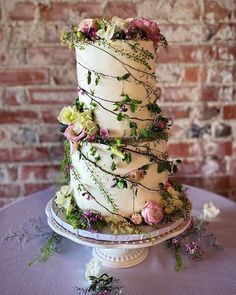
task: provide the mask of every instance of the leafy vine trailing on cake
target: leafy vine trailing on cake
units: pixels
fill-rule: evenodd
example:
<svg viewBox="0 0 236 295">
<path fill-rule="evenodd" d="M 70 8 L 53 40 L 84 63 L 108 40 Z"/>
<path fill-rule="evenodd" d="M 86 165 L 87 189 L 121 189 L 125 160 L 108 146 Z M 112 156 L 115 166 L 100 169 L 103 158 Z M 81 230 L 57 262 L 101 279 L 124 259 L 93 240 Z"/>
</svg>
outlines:
<svg viewBox="0 0 236 295">
<path fill-rule="evenodd" d="M 68 184 L 63 186 L 57 193 L 55 201 L 59 208 L 65 211 L 68 221 L 73 227 L 101 231 L 103 227 L 109 224 L 113 233 L 135 233 L 140 232 L 139 225 L 143 224 L 155 226 L 175 220 L 181 217 L 188 219 L 191 207 L 182 185 L 172 178 L 172 174 L 176 172 L 180 160 L 173 161 L 169 159 L 165 143 L 168 139 L 168 130 L 171 126 L 172 122 L 164 116 L 157 102 L 160 97 L 160 89 L 156 87 L 155 63 L 158 47 L 167 47 L 166 39 L 161 33 L 156 23 L 143 18 L 126 20 L 116 17 L 110 19 L 87 19 L 81 22 L 78 27 L 74 26 L 68 31 L 62 33 L 61 38 L 62 42 L 72 48 L 76 48 L 76 55 L 78 82 L 78 96 L 73 105 L 63 107 L 58 117 L 62 133 L 66 136 L 65 147 L 65 156 L 62 165 Z"/>
</svg>

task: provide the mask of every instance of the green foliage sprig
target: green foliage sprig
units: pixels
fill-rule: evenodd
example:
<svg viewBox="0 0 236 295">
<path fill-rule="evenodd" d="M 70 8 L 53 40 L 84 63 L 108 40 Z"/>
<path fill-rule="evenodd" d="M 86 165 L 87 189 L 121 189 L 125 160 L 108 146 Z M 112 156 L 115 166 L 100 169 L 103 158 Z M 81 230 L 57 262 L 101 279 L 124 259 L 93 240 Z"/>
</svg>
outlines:
<svg viewBox="0 0 236 295">
<path fill-rule="evenodd" d="M 117 295 L 121 294 L 121 291 L 123 287 L 120 283 L 120 280 L 117 279 L 109 276 L 105 273 L 97 277 L 95 276 L 90 276 L 89 278 L 91 282 L 90 286 L 88 288 L 84 289 L 85 288 L 76 287 L 75 290 L 80 293 L 78 294 L 89 295 L 103 295 L 101 294 L 108 295 Z"/>
</svg>

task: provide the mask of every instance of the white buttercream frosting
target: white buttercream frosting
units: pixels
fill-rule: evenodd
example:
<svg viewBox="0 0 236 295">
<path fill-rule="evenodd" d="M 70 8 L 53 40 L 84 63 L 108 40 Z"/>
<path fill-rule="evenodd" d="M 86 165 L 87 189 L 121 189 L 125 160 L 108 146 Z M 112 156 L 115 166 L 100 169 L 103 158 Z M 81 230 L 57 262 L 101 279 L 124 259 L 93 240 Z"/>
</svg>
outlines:
<svg viewBox="0 0 236 295">
<path fill-rule="evenodd" d="M 123 135 L 130 136 L 130 131 L 129 124 L 126 120 L 117 121 L 115 115 L 111 112 L 115 109 L 113 103 L 125 99 L 120 95 L 123 93 L 129 95 L 132 99 L 141 100 L 142 102 L 139 109 L 135 114 L 129 111 L 126 114 L 137 119 L 132 120 L 138 124 L 138 128 L 144 128 L 148 126 L 152 123 L 153 118 L 147 108 L 142 107 L 154 99 L 153 93 L 148 96 L 142 82 L 148 83 L 152 89 L 155 89 L 156 80 L 150 75 L 155 72 L 155 64 L 154 59 L 146 60 L 150 69 L 132 58 L 127 58 L 127 54 L 132 54 L 134 53 L 129 44 L 133 44 L 138 42 L 133 40 L 128 42 L 123 40 L 115 40 L 110 43 L 112 48 L 107 45 L 98 44 L 97 42 L 90 44 L 84 44 L 83 49 L 76 47 L 77 73 L 78 85 L 89 93 L 94 92 L 94 98 L 97 102 L 97 106 L 95 114 L 96 122 L 100 126 L 109 128 L 111 137 L 122 137 Z M 139 47 L 149 51 L 155 58 L 155 50 L 152 41 L 148 41 L 138 40 Z M 86 103 L 91 103 L 91 98 L 85 94 L 80 96 L 80 100 Z M 129 72 L 132 74 L 127 80 L 118 81 L 116 77 L 121 77 Z M 87 85 L 88 68 L 91 72 L 91 84 Z M 100 73 L 100 79 L 98 85 L 95 85 L 96 76 L 95 72 Z M 120 52 L 114 52 L 121 49 L 126 55 L 122 56 Z M 105 112 L 104 108 L 110 110 Z"/>
<path fill-rule="evenodd" d="M 124 94 L 127 94 L 130 98 L 141 101 L 138 111 L 133 113 L 129 108 L 126 113 L 137 125 L 138 129 L 146 128 L 152 124 L 153 120 L 153 116 L 147 108 L 147 104 L 155 101 L 155 92 L 156 82 L 153 75 L 155 68 L 155 50 L 152 41 L 136 40 L 127 41 L 123 40 L 116 40 L 107 45 L 97 42 L 85 44 L 81 47 L 76 48 L 77 72 L 78 82 L 79 88 L 84 91 L 79 91 L 80 102 L 81 101 L 89 105 L 92 101 L 96 103 L 95 114 L 95 122 L 102 128 L 108 128 L 110 137 L 129 137 L 131 133 L 129 121 L 124 119 L 118 122 L 114 113 L 114 102 L 120 101 L 124 99 Z M 165 183 L 168 177 L 166 172 L 161 173 L 157 173 L 157 164 L 153 162 L 146 156 L 136 152 L 133 145 L 127 146 L 131 152 L 132 161 L 128 164 L 118 157 L 114 159 L 117 169 L 111 172 L 112 157 L 108 145 L 88 142 L 82 144 L 78 151 L 76 150 L 71 152 L 72 165 L 71 174 L 71 187 L 73 188 L 75 199 L 79 207 L 84 210 L 88 209 L 92 209 L 100 212 L 104 215 L 110 215 L 113 209 L 107 198 L 108 195 L 114 202 L 118 209 L 117 213 L 130 218 L 133 213 L 140 212 L 143 208 L 146 201 L 158 201 L 162 198 L 159 193 L 159 183 Z M 118 175 L 125 176 L 131 171 L 138 169 L 147 164 L 151 164 L 146 171 L 145 177 L 138 181 L 139 183 L 136 194 L 132 182 L 128 182 L 128 188 L 120 189 L 114 186 L 114 177 L 111 173 Z M 158 143 L 154 141 L 142 143 L 141 151 L 145 151 L 144 145 L 148 146 L 149 150 L 156 156 L 160 156 L 166 152 L 166 142 L 162 141 Z M 143 50 L 149 51 L 153 56 L 153 58 L 145 58 L 145 63 L 139 62 L 142 57 L 142 52 L 137 51 L 135 55 L 139 58 L 132 57 L 135 51 L 130 47 L 136 44 Z M 95 147 L 101 159 L 94 165 L 94 157 L 91 156 L 90 150 L 91 146 Z M 83 188 L 94 197 L 89 199 L 81 187 L 81 183 Z M 128 79 L 117 79 L 117 77 L 122 77 L 129 73 Z M 99 83 L 96 83 L 97 74 L 99 74 Z M 92 81 L 88 84 L 88 73 Z"/>
</svg>

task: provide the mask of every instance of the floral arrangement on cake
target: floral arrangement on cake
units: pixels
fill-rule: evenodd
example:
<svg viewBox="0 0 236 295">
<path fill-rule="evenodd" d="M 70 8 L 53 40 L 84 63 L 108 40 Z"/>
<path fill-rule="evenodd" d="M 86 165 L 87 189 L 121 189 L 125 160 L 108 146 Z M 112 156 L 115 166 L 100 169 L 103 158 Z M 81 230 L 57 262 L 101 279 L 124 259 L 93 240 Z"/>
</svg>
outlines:
<svg viewBox="0 0 236 295">
<path fill-rule="evenodd" d="M 85 75 L 78 80 L 78 96 L 72 105 L 63 107 L 58 116 L 61 131 L 66 139 L 64 143 L 65 154 L 62 166 L 68 184 L 61 187 L 56 195 L 55 202 L 60 209 L 64 210 L 68 221 L 74 228 L 86 229 L 92 231 L 102 231 L 103 227 L 109 225 L 113 234 L 138 233 L 140 224 L 157 227 L 161 224 L 174 221 L 179 218 L 188 219 L 191 211 L 191 205 L 181 184 L 174 180 L 173 175 L 177 171 L 180 160 L 171 160 L 166 150 L 162 151 L 155 151 L 151 145 L 160 144 L 168 141 L 168 132 L 173 122 L 163 114 L 157 101 L 160 97 L 160 90 L 156 86 L 156 77 L 153 67 L 157 49 L 161 46 L 166 47 L 168 43 L 155 22 L 143 18 L 135 19 L 121 19 L 116 16 L 111 19 L 87 19 L 61 34 L 62 42 L 72 48 L 78 49 L 79 54 L 88 48 L 99 51 L 116 61 L 124 71 L 124 74 L 111 74 L 104 71 L 98 71 L 85 63 L 81 58 L 77 56 L 77 65 Z M 120 195 L 129 190 L 133 200 L 133 207 L 132 214 L 126 215 L 120 213 L 119 207 L 110 192 L 114 188 Z M 115 136 L 113 129 L 106 125 L 101 124 L 97 115 L 99 111 L 110 116 L 112 121 L 119 126 L 126 123 L 127 129 L 122 136 Z M 100 85 L 114 80 L 121 89 L 117 98 L 105 98 L 98 92 Z M 78 154 L 79 159 L 97 188 L 104 201 L 91 191 L 91 187 L 82 180 L 81 173 L 73 157 L 74 154 Z M 141 189 L 151 194 L 155 194 L 159 197 L 147 199 L 140 208 L 135 209 L 135 201 Z M 151 187 L 144 181 L 151 172 L 156 170 L 157 175 L 169 175 L 169 178 L 163 177 L 164 181 L 155 183 L 155 187 Z M 98 210 L 81 208 L 78 201 L 78 193 L 83 202 L 94 204 L 108 214 L 103 214 Z M 143 97 L 139 98 L 129 93 L 130 82 L 134 90 L 136 84 L 144 92 Z M 129 169 L 135 155 L 145 160 L 144 164 L 134 169 Z M 102 145 L 110 156 L 109 164 L 104 162 L 103 155 L 99 149 Z M 123 162 L 126 166 L 126 173 L 119 172 Z M 76 188 L 71 186 L 71 179 L 76 182 Z M 148 118 L 142 118 L 145 112 Z M 119 127 L 115 128 L 120 132 Z"/>
<path fill-rule="evenodd" d="M 152 40 L 158 48 L 158 45 L 167 46 L 167 42 L 164 36 L 160 32 L 160 30 L 155 22 L 149 20 L 142 17 L 138 19 L 122 19 L 115 16 L 111 19 L 86 19 L 81 22 L 78 26 L 72 26 L 72 29 L 70 31 L 62 33 L 61 40 L 65 43 L 70 47 L 78 46 L 78 43 L 83 43 L 81 42 L 88 41 L 103 40 L 107 41 L 114 40 L 118 39 L 119 40 L 142 39 L 147 40 Z"/>
</svg>

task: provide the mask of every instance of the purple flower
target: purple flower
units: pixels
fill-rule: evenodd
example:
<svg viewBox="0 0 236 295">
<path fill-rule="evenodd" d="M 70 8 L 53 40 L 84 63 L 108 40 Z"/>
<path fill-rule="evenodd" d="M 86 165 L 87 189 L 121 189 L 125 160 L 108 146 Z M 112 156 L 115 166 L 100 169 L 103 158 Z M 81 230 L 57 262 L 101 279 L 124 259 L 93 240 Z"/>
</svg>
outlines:
<svg viewBox="0 0 236 295">
<path fill-rule="evenodd" d="M 160 40 L 160 31 L 156 23 L 142 17 L 141 18 L 132 20 L 131 23 L 131 30 L 140 29 L 146 33 L 148 39 L 152 40 L 152 41 L 156 42 Z"/>
<path fill-rule="evenodd" d="M 190 241 L 189 243 L 186 243 L 185 248 L 186 253 L 188 253 L 190 255 L 191 259 L 195 260 L 199 260 L 203 254 L 203 250 L 202 249 L 198 244 L 198 243 L 194 241 Z"/>
<path fill-rule="evenodd" d="M 107 139 L 109 136 L 109 132 L 107 128 L 100 128 L 99 132 L 100 136 L 104 139 Z"/>
</svg>

